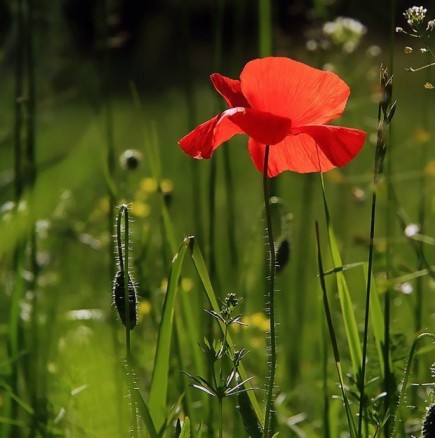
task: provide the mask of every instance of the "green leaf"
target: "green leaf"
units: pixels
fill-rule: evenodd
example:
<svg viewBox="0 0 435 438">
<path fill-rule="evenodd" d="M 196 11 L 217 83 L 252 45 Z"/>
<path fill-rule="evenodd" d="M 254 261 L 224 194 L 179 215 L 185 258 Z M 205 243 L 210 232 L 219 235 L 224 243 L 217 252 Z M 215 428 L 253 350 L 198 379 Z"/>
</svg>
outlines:
<svg viewBox="0 0 435 438">
<path fill-rule="evenodd" d="M 190 420 L 189 417 L 185 417 L 184 422 L 179 438 L 190 438 L 191 434 Z"/>
<path fill-rule="evenodd" d="M 186 252 L 189 243 L 189 239 L 185 239 L 172 261 L 165 298 L 162 311 L 162 318 L 160 323 L 155 357 L 149 397 L 149 402 L 150 412 L 157 430 L 163 425 L 165 420 L 166 402 L 171 352 L 170 350 L 173 325 L 174 307 L 182 265 Z"/>
<path fill-rule="evenodd" d="M 378 354 L 378 358 L 381 368 L 381 376 L 383 380 L 385 377 L 385 368 L 383 351 L 383 347 L 385 343 L 384 317 L 378 294 L 376 288 L 376 284 L 372 274 L 371 286 L 370 295 L 371 301 L 370 316 L 372 325 L 376 348 Z M 367 288 L 368 268 L 368 264 L 365 262 L 363 270 L 366 284 Z M 389 368 L 389 369 L 393 369 L 391 362 Z"/>
<path fill-rule="evenodd" d="M 352 300 L 349 291 L 343 272 L 339 271 L 336 274 L 336 280 L 339 298 L 346 336 L 349 348 L 354 376 L 358 375 L 362 360 L 362 356 L 361 343 L 355 316 L 353 310 Z M 330 218 L 323 181 L 323 178 L 321 177 L 322 190 L 327 230 L 329 240 L 331 256 L 334 268 L 343 266 L 341 257 L 336 239 L 335 234 Z"/>
<path fill-rule="evenodd" d="M 159 438 L 153 422 L 149 409 L 142 396 L 139 390 L 133 386 L 132 397 L 136 405 L 140 415 L 144 423 L 151 438 Z"/>
</svg>

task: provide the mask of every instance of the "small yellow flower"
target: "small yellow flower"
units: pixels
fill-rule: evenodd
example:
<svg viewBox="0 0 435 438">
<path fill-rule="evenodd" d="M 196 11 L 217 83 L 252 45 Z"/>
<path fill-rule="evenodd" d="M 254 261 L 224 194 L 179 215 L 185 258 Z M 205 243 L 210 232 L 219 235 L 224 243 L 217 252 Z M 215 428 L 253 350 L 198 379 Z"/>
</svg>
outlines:
<svg viewBox="0 0 435 438">
<path fill-rule="evenodd" d="M 163 179 L 161 182 L 161 189 L 163 193 L 168 193 L 172 192 L 173 188 L 173 184 L 171 180 L 167 179 Z"/>
<path fill-rule="evenodd" d="M 149 193 L 155 192 L 157 189 L 157 182 L 154 178 L 148 177 L 144 178 L 140 181 L 140 186 L 141 190 L 142 190 Z"/>
<path fill-rule="evenodd" d="M 264 332 L 266 332 L 269 328 L 269 321 L 267 317 L 261 312 L 257 312 L 250 315 L 248 315 L 242 318 L 242 322 L 248 325 L 248 326 L 257 328 Z"/>
<path fill-rule="evenodd" d="M 435 176 L 435 162 L 434 160 L 430 160 L 426 165 L 424 169 L 424 173 L 428 176 Z"/>
<path fill-rule="evenodd" d="M 143 316 L 148 315 L 151 311 L 151 304 L 149 300 L 141 300 L 138 305 L 137 308 L 139 316 Z"/>
<path fill-rule="evenodd" d="M 193 286 L 193 281 L 189 278 L 183 278 L 181 282 L 181 284 L 182 290 L 186 292 L 190 292 L 192 290 Z"/>
<path fill-rule="evenodd" d="M 426 130 L 422 128 L 417 128 L 414 132 L 413 136 L 413 140 L 418 143 L 421 144 L 428 142 L 430 139 L 430 133 Z"/>
<path fill-rule="evenodd" d="M 140 218 L 144 218 L 148 216 L 150 212 L 150 208 L 149 205 L 143 202 L 139 201 L 135 201 L 131 203 L 130 210 L 130 211 L 132 215 Z"/>
</svg>

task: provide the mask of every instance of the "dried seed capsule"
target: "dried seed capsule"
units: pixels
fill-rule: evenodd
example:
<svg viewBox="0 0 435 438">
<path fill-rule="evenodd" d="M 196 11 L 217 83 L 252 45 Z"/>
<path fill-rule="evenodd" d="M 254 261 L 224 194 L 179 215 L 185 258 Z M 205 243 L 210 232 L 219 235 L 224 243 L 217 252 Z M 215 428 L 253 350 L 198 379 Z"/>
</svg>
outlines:
<svg viewBox="0 0 435 438">
<path fill-rule="evenodd" d="M 128 276 L 128 294 L 129 308 L 128 323 L 126 324 L 125 294 L 124 283 L 124 271 L 119 270 L 116 274 L 114 279 L 113 286 L 113 295 L 114 303 L 120 317 L 122 324 L 131 330 L 136 326 L 137 320 L 137 311 L 136 307 L 137 303 L 137 297 L 136 288 L 129 273 Z"/>
</svg>

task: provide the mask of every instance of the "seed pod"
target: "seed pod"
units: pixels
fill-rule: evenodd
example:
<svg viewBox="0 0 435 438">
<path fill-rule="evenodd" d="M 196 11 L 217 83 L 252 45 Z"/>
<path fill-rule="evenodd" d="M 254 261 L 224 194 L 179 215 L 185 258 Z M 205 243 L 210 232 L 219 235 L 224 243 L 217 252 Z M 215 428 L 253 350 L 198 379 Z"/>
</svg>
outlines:
<svg viewBox="0 0 435 438">
<path fill-rule="evenodd" d="M 128 277 L 128 290 L 129 312 L 127 325 L 126 322 L 125 296 L 124 281 L 124 271 L 119 270 L 116 274 L 114 279 L 113 286 L 113 297 L 114 303 L 120 317 L 122 324 L 131 330 L 136 326 L 137 320 L 137 311 L 136 307 L 137 303 L 137 296 L 136 289 L 129 272 Z"/>
<path fill-rule="evenodd" d="M 422 438 L 431 438 L 435 437 L 435 404 L 432 404 L 429 408 L 424 418 L 423 423 Z"/>
<path fill-rule="evenodd" d="M 288 262 L 290 258 L 290 241 L 285 237 L 280 239 L 275 243 L 276 265 L 276 271 L 277 273 L 281 272 Z"/>
</svg>

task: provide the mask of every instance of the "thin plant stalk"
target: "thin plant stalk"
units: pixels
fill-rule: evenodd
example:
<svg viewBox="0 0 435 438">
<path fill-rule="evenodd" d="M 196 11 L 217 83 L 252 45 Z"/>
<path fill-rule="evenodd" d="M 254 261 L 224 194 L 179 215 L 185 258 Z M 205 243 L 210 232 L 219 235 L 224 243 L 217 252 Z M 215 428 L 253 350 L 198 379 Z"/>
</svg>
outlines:
<svg viewBox="0 0 435 438">
<path fill-rule="evenodd" d="M 271 425 L 274 399 L 274 390 L 276 367 L 276 332 L 275 309 L 275 285 L 276 263 L 276 256 L 274 242 L 272 223 L 272 218 L 270 200 L 270 192 L 269 179 L 267 175 L 270 146 L 267 145 L 265 151 L 263 174 L 263 189 L 266 221 L 267 243 L 269 251 L 268 281 L 266 293 L 267 307 L 269 318 L 269 335 L 268 339 L 269 343 L 268 347 L 269 363 L 269 378 L 267 386 L 266 407 L 264 421 L 264 430 L 263 434 L 264 438 L 269 438 L 272 429 Z"/>
<path fill-rule="evenodd" d="M 193 126 L 196 119 L 196 111 L 194 99 L 194 81 L 191 54 L 191 31 L 192 25 L 189 14 L 189 7 L 182 8 L 181 32 L 181 42 L 182 42 L 180 63 L 183 62 L 183 88 L 187 109 L 188 127 Z M 193 217 L 193 221 L 195 233 L 199 241 L 203 243 L 203 217 L 201 181 L 201 177 L 200 168 L 195 160 L 191 160 L 191 185 L 192 189 Z"/>
<path fill-rule="evenodd" d="M 24 4 L 23 0 L 18 0 L 16 8 L 16 34 L 17 46 L 15 64 L 15 83 L 14 106 L 15 111 L 14 122 L 14 191 L 15 211 L 18 211 L 18 206 L 21 199 L 23 190 L 22 157 L 23 144 L 22 140 L 23 112 L 24 62 L 24 46 L 23 42 L 25 29 L 24 12 Z M 18 242 L 14 250 L 12 269 L 15 278 L 13 294 L 14 299 L 12 302 L 9 314 L 9 328 L 8 351 L 11 358 L 18 358 L 19 344 L 20 319 L 19 297 L 23 292 L 22 282 L 18 280 L 19 278 L 20 260 L 22 253 L 22 245 Z M 17 418 L 18 405 L 12 397 L 8 399 L 5 397 L 2 411 L 4 416 L 10 415 L 11 418 Z M 12 393 L 18 393 L 18 369 L 16 365 L 11 371 L 10 382 Z M 10 434 L 14 433 L 10 426 L 5 425 L 1 430 L 1 437 L 5 438 Z"/>
<path fill-rule="evenodd" d="M 321 331 L 322 353 L 322 379 L 323 401 L 323 438 L 330 438 L 330 432 L 331 434 L 330 425 L 329 413 L 330 411 L 330 396 L 328 388 L 328 348 L 327 343 L 326 330 L 324 322 L 322 320 L 321 325 Z"/>
<path fill-rule="evenodd" d="M 227 207 L 225 210 L 227 218 L 227 228 L 229 244 L 230 260 L 233 272 L 238 272 L 238 261 L 236 232 L 237 230 L 236 223 L 235 200 L 234 194 L 235 194 L 233 179 L 233 174 L 231 165 L 230 152 L 229 148 L 224 148 L 223 152 L 225 183 L 226 203 Z"/>
<path fill-rule="evenodd" d="M 208 259 L 210 279 L 217 285 L 215 246 L 216 218 L 216 193 L 217 167 L 216 160 L 212 160 L 210 164 L 210 168 L 208 194 L 209 228 L 208 229 Z M 223 20 L 224 0 L 216 0 L 215 6 L 216 10 L 214 26 L 214 64 L 216 71 L 219 71 L 222 63 Z M 211 438 L 214 435 L 213 426 L 214 421 L 212 400 L 209 398 L 208 402 L 207 413 L 208 433 Z M 213 328 L 212 321 L 208 319 L 206 330 L 209 337 L 212 337 Z M 208 369 L 208 378 L 210 379 L 213 374 L 213 369 Z"/>
<path fill-rule="evenodd" d="M 222 438 L 223 436 L 223 398 L 219 397 L 218 399 L 219 411 L 219 438 Z"/>
<path fill-rule="evenodd" d="M 272 0 L 258 0 L 259 2 L 258 14 L 259 20 L 259 57 L 272 56 Z"/>
<path fill-rule="evenodd" d="M 101 37 L 104 45 L 102 67 L 101 65 L 102 75 L 102 90 L 104 118 L 104 125 L 106 137 L 106 162 L 108 177 L 112 181 L 115 169 L 115 156 L 114 133 L 114 120 L 112 108 L 110 82 L 110 50 L 107 41 L 109 36 L 108 19 L 107 0 L 101 0 Z M 108 184 L 108 194 L 109 202 L 108 217 L 109 235 L 112 235 L 114 226 L 115 195 L 113 191 L 113 184 Z M 113 257 L 110 257 L 111 262 L 110 271 L 110 278 L 112 278 L 115 271 L 115 265 L 113 261 Z"/>
<path fill-rule="evenodd" d="M 362 437 L 363 413 L 365 406 L 365 380 L 368 340 L 370 306 L 371 288 L 373 261 L 376 212 L 377 189 L 383 177 L 384 162 L 387 150 L 385 135 L 395 113 L 396 103 L 391 104 L 392 92 L 392 76 L 388 75 L 387 69 L 381 66 L 380 73 L 381 98 L 378 108 L 378 123 L 377 138 L 374 161 L 372 198 L 370 224 L 369 247 L 367 273 L 365 311 L 363 338 L 363 348 L 360 371 L 357 381 L 360 393 L 359 406 L 358 429 L 358 438 Z"/>
<path fill-rule="evenodd" d="M 29 193 L 29 208 L 34 209 L 35 207 L 32 202 L 32 195 L 37 176 L 37 172 L 35 148 L 35 138 L 36 88 L 34 64 L 34 36 L 33 32 L 34 26 L 34 12 L 35 5 L 33 0 L 27 0 L 26 4 L 25 13 L 24 52 L 25 71 L 27 89 L 26 116 L 25 131 L 26 135 L 24 148 L 24 152 L 28 167 L 27 185 Z M 27 287 L 32 291 L 31 307 L 32 311 L 31 322 L 31 339 L 32 371 L 30 374 L 32 382 L 30 395 L 35 414 L 30 431 L 30 436 L 36 436 L 37 430 L 40 426 L 38 423 L 38 417 L 40 409 L 40 401 L 43 395 L 39 393 L 41 381 L 39 373 L 40 369 L 40 356 L 39 333 L 38 321 L 39 317 L 39 303 L 37 287 L 39 272 L 38 265 L 36 257 L 37 253 L 37 244 L 35 222 L 36 218 L 34 210 L 31 214 L 30 234 L 28 242 L 29 248 L 29 269 L 32 275 Z M 43 372 L 41 376 L 46 375 Z"/>
<path fill-rule="evenodd" d="M 391 291 L 388 287 L 384 295 L 384 340 L 385 344 L 383 348 L 383 358 L 385 374 L 384 382 L 385 402 L 385 407 L 384 412 L 386 415 L 392 403 L 394 387 L 395 385 L 393 372 L 390 367 L 390 337 L 391 315 Z M 385 269 L 387 281 L 391 276 L 391 262 L 392 258 L 390 245 L 391 229 L 390 224 L 392 223 L 391 216 L 391 211 L 390 207 L 392 198 L 391 181 L 392 170 L 391 149 L 393 143 L 392 138 L 392 131 L 390 126 L 389 132 L 390 144 L 390 154 L 386 161 L 384 177 L 386 184 L 387 207 L 385 213 L 385 231 L 386 251 L 385 255 L 386 263 L 386 269 Z M 394 54 L 395 38 L 396 0 L 390 0 L 389 8 L 390 10 L 390 58 L 389 65 L 391 74 L 394 74 Z M 389 437 L 390 423 L 388 419 L 384 425 L 384 435 Z"/>
<path fill-rule="evenodd" d="M 358 377 L 358 384 L 360 392 L 358 427 L 358 437 L 361 437 L 363 418 L 363 412 L 365 404 L 365 383 L 366 363 L 368 340 L 369 319 L 370 311 L 371 284 L 372 276 L 375 231 L 376 215 L 376 205 L 377 201 L 376 186 L 377 180 L 376 169 L 376 165 L 375 163 L 374 177 L 371 208 L 370 225 L 369 246 L 366 290 L 365 309 L 363 340 L 362 359 L 360 375 Z"/>
<path fill-rule="evenodd" d="M 428 160 L 428 149 L 429 143 L 428 139 L 425 139 L 420 148 L 419 164 L 421 169 L 419 181 L 419 191 L 420 195 L 418 211 L 418 220 L 420 227 L 420 232 L 425 235 L 426 217 L 426 199 L 427 179 L 426 174 L 423 170 Z M 423 278 L 418 278 L 416 282 L 416 295 L 415 318 L 415 332 L 419 332 L 423 326 Z M 421 106 L 422 108 L 422 128 L 425 132 L 429 132 L 429 96 L 427 90 L 425 90 L 422 100 Z M 421 256 L 418 261 L 418 265 L 417 269 L 420 270 L 424 267 L 424 242 L 417 242 L 418 252 Z M 426 69 L 426 81 L 430 83 L 431 75 L 431 69 Z M 427 57 L 435 57 L 435 56 L 428 46 L 425 47 L 428 49 Z"/>
</svg>

